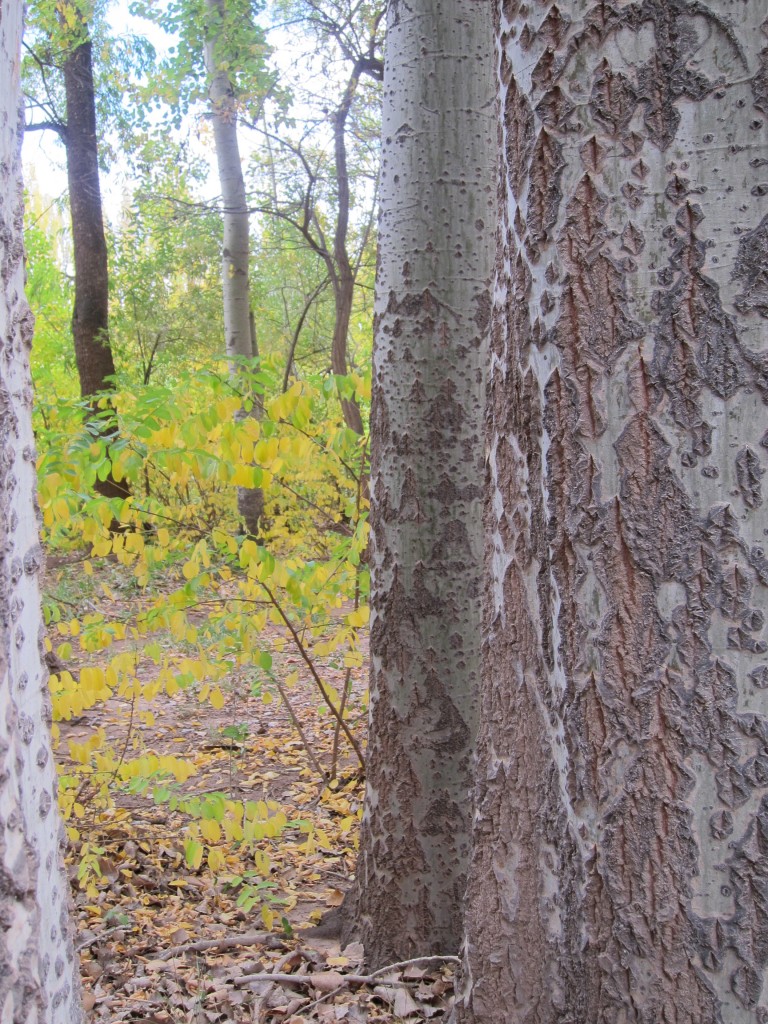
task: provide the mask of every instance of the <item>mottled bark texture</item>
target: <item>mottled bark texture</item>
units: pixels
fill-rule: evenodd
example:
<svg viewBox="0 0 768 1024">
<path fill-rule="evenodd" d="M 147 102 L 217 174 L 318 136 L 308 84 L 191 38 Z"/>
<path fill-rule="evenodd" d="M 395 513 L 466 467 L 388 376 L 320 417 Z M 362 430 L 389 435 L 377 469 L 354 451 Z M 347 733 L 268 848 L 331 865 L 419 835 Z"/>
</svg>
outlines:
<svg viewBox="0 0 768 1024">
<path fill-rule="evenodd" d="M 221 271 L 222 277 L 226 353 L 230 361 L 230 374 L 235 381 L 241 376 L 244 366 L 258 357 L 255 333 L 252 326 L 249 287 L 249 216 L 237 134 L 237 100 L 224 55 L 226 40 L 226 0 L 205 0 L 208 19 L 204 54 L 206 68 L 209 78 L 209 97 L 217 166 L 222 198 L 223 242 Z M 249 534 L 258 536 L 264 505 L 262 489 L 239 487 L 238 492 L 238 509 Z M 252 414 L 259 417 L 261 412 L 261 400 L 257 397 Z"/>
<path fill-rule="evenodd" d="M 72 231 L 75 278 L 75 298 L 72 320 L 73 342 L 82 398 L 88 399 L 114 387 L 115 368 L 109 337 L 109 292 L 108 259 L 104 229 L 98 160 L 98 148 L 91 40 L 87 39 L 72 49 L 63 66 L 68 124 L 60 132 L 66 149 L 68 186 Z M 129 493 L 125 483 L 118 483 L 110 475 L 103 481 L 97 479 L 94 485 L 98 493 L 107 498 L 124 497 Z M 115 428 L 115 422 L 108 419 L 104 424 L 104 432 L 108 437 Z M 105 412 L 100 409 L 99 416 L 104 420 Z"/>
<path fill-rule="evenodd" d="M 523 3 L 498 0 L 497 61 L 503 122 L 502 210 L 489 388 L 485 640 L 474 855 L 468 892 L 466 955 L 459 1014 L 462 1024 L 764 1024 L 768 1019 L 768 651 L 768 534 L 762 478 L 768 465 L 768 170 L 766 68 L 768 22 L 764 0 Z"/>
<path fill-rule="evenodd" d="M 371 719 L 365 809 L 356 884 L 356 921 L 371 965 L 414 954 L 456 952 L 459 944 L 471 820 L 469 794 L 478 684 L 482 554 L 482 412 L 490 314 L 496 208 L 495 165 L 496 116 L 491 61 L 491 5 L 483 0 L 413 0 L 389 3 L 384 95 L 379 268 L 377 278 L 371 477 L 372 516 Z"/>
<path fill-rule="evenodd" d="M 0 0 L 0 325 L 0 1018 L 4 1024 L 77 1024 L 81 1019 L 77 965 L 70 936 L 68 911 L 69 893 L 61 858 L 63 830 L 57 814 L 55 776 L 49 735 L 50 703 L 42 654 L 42 621 L 38 583 L 41 559 L 35 510 L 35 453 L 31 422 L 32 390 L 28 364 L 33 321 L 23 293 L 22 201 L 20 147 L 23 126 L 19 77 L 22 5 L 14 0 Z"/>
</svg>

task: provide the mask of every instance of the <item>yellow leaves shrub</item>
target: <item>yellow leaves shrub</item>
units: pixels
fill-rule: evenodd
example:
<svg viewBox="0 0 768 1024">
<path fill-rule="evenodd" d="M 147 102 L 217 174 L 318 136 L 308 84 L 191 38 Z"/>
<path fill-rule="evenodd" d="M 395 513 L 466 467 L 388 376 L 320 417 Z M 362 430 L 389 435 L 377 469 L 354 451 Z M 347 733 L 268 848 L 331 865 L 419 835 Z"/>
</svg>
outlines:
<svg viewBox="0 0 768 1024">
<path fill-rule="evenodd" d="M 300 642 L 302 660 L 338 656 L 350 670 L 363 664 L 357 634 L 367 624 L 365 445 L 339 421 L 335 380 L 299 381 L 282 394 L 267 365 L 259 376 L 270 390 L 262 422 L 243 414 L 245 399 L 231 392 L 225 372 L 201 373 L 171 389 L 156 387 L 114 395 L 120 425 L 111 441 L 82 427 L 80 406 L 58 409 L 48 428 L 40 430 L 39 492 L 47 545 L 61 553 L 84 553 L 82 578 L 93 590 L 88 613 L 72 618 L 53 599 L 45 604 L 49 627 L 55 627 L 58 657 L 82 664 L 78 673 L 64 669 L 50 677 L 55 721 L 69 720 L 118 696 L 130 702 L 143 722 L 152 720 L 151 702 L 166 700 L 191 687 L 199 700 L 219 712 L 225 708 L 233 670 L 246 670 L 265 704 L 279 698 L 272 655 Z M 71 821 L 83 804 L 74 798 L 86 778 L 106 805 L 111 784 L 153 792 L 154 780 L 165 778 L 182 785 L 195 773 L 191 762 L 145 752 L 120 759 L 101 730 L 85 742 L 70 744 L 72 784 L 61 787 L 62 810 Z M 275 805 L 224 803 L 214 816 L 207 804 L 171 797 L 191 820 L 184 854 L 190 868 L 225 869 L 224 844 L 275 841 L 287 826 L 286 815 Z M 262 487 L 266 514 L 258 540 L 239 533 L 237 487 Z M 132 492 L 124 501 L 91 497 L 97 464 L 106 468 Z M 267 877 L 270 862 L 265 851 L 254 849 L 254 866 Z M 325 685 L 325 699 L 339 709 L 343 695 Z M 362 377 L 348 385 L 364 396 L 368 386 Z M 299 673 L 290 670 L 282 682 L 299 686 Z M 268 622 L 280 627 L 281 637 L 264 633 Z M 127 584 L 134 588 L 129 603 L 123 598 Z M 311 842 L 322 847 L 323 835 L 314 835 Z"/>
</svg>

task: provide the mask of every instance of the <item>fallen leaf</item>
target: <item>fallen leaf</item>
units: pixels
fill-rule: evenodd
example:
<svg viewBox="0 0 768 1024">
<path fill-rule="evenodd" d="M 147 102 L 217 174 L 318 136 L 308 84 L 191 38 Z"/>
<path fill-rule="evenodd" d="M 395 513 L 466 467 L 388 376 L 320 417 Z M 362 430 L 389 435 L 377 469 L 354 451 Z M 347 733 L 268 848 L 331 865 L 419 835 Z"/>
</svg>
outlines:
<svg viewBox="0 0 768 1024">
<path fill-rule="evenodd" d="M 406 1018 L 419 1013 L 419 1005 L 413 998 L 407 988 L 398 988 L 395 996 L 393 1010 L 396 1017 Z"/>
<path fill-rule="evenodd" d="M 349 966 L 350 962 L 348 958 L 342 955 L 338 956 L 332 956 L 327 959 L 327 964 L 332 967 L 344 967 Z"/>
<path fill-rule="evenodd" d="M 360 942 L 351 942 L 342 950 L 341 955 L 347 958 L 352 963 L 358 965 L 364 962 L 365 953 L 363 944 Z"/>
<path fill-rule="evenodd" d="M 313 987 L 321 993 L 330 993 L 341 987 L 344 983 L 343 975 L 336 971 L 326 971 L 313 974 L 311 979 Z"/>
</svg>

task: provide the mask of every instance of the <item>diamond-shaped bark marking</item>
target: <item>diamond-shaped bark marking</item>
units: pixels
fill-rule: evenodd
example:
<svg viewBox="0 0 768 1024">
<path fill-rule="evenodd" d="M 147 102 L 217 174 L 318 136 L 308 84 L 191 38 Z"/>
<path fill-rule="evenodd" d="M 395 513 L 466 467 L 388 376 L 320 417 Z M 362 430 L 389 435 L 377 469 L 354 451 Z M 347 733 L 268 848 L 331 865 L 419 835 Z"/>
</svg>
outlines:
<svg viewBox="0 0 768 1024">
<path fill-rule="evenodd" d="M 534 117 L 529 102 L 513 77 L 508 87 L 504 103 L 505 113 L 507 173 L 514 198 L 518 201 L 527 175 L 528 164 L 534 144 Z"/>
<path fill-rule="evenodd" d="M 621 236 L 621 248 L 625 251 L 635 256 L 640 254 L 645 246 L 645 237 L 642 231 L 631 222 L 627 223 Z"/>
<path fill-rule="evenodd" d="M 535 143 L 529 167 L 529 187 L 527 217 L 529 234 L 535 243 L 539 244 L 546 240 L 549 231 L 556 222 L 561 198 L 560 180 L 565 163 L 563 158 L 561 144 L 543 127 Z"/>
<path fill-rule="evenodd" d="M 571 21 L 570 17 L 563 14 L 558 6 L 555 3 L 550 9 L 546 17 L 539 28 L 536 35 L 538 39 L 545 41 L 548 45 L 557 49 L 564 39 Z"/>
<path fill-rule="evenodd" d="M 759 455 L 749 444 L 745 444 L 736 457 L 736 480 L 743 504 L 751 510 L 763 504 L 763 491 L 761 481 L 765 473 Z"/>
<path fill-rule="evenodd" d="M 768 318 L 768 214 L 755 229 L 743 235 L 739 243 L 733 277 L 745 288 L 736 298 L 735 303 L 737 309 L 744 314 L 754 311 L 764 318 Z"/>
<path fill-rule="evenodd" d="M 581 180 L 567 206 L 565 228 L 558 240 L 558 250 L 566 268 L 575 270 L 595 257 L 598 248 L 608 239 L 608 231 L 604 217 L 607 200 L 597 187 L 592 177 L 588 173 Z"/>
<path fill-rule="evenodd" d="M 541 120 L 548 128 L 563 130 L 567 127 L 568 122 L 575 109 L 575 105 L 570 98 L 559 86 L 555 86 L 546 93 L 536 106 L 536 113 Z"/>
<path fill-rule="evenodd" d="M 623 74 L 612 69 L 608 61 L 604 59 L 596 70 L 589 104 L 594 118 L 614 136 L 622 134 L 628 126 L 637 105 L 637 96 L 630 80 Z"/>
<path fill-rule="evenodd" d="M 754 106 L 764 113 L 768 114 L 768 48 L 761 50 L 759 70 L 752 80 L 751 85 Z"/>
<path fill-rule="evenodd" d="M 571 276 L 562 301 L 562 313 L 557 325 L 558 343 L 568 354 L 565 359 L 572 359 L 574 373 L 588 358 L 601 367 L 611 368 L 629 343 L 642 336 L 642 328 L 628 316 L 626 305 L 626 290 L 624 274 L 605 253 L 600 253 L 590 264 Z"/>
<path fill-rule="evenodd" d="M 595 135 L 594 135 L 582 145 L 579 150 L 582 164 L 585 170 L 590 174 L 599 173 L 602 169 L 604 162 L 606 151 L 600 144 Z"/>
</svg>

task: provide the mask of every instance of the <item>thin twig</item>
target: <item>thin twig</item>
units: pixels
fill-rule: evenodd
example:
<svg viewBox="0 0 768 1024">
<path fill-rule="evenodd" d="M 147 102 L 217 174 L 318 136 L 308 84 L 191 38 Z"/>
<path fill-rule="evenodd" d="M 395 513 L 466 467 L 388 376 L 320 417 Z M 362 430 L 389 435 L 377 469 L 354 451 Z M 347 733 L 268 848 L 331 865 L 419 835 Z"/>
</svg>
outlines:
<svg viewBox="0 0 768 1024">
<path fill-rule="evenodd" d="M 309 670 L 312 677 L 320 691 L 326 704 L 335 718 L 339 723 L 353 748 L 362 767 L 365 768 L 365 759 L 360 746 L 333 702 L 329 697 L 324 684 L 319 675 L 312 659 L 293 624 L 268 586 L 264 581 L 251 577 L 260 585 L 267 595 L 291 634 L 296 647 Z"/>
<path fill-rule="evenodd" d="M 116 925 L 105 930 L 75 945 L 75 952 L 78 953 L 100 942 L 111 934 L 120 931 L 124 932 L 127 926 L 123 925 Z"/>
<path fill-rule="evenodd" d="M 216 939 L 199 940 L 171 947 L 159 955 L 157 959 L 165 961 L 187 952 L 199 952 L 211 950 L 226 950 L 242 946 L 262 944 L 272 944 L 273 949 L 276 941 L 283 945 L 278 938 L 271 933 L 264 932 L 260 933 L 253 933 Z"/>
<path fill-rule="evenodd" d="M 322 767 L 314 753 L 283 687 L 275 676 L 273 680 L 283 703 L 300 738 L 305 751 L 312 765 L 324 782 L 328 780 L 328 774 Z"/>
<path fill-rule="evenodd" d="M 337 992 L 350 985 L 369 985 L 382 976 L 390 972 L 399 970 L 412 965 L 435 962 L 460 964 L 460 958 L 453 955 L 436 955 L 415 958 L 390 964 L 366 975 L 349 974 L 340 976 L 343 981 L 332 991 Z M 312 985 L 314 974 L 282 974 L 267 972 L 260 972 L 240 976 L 233 979 L 234 984 L 238 985 L 264 981 L 283 984 Z M 397 987 L 407 987 L 420 978 L 410 981 L 387 979 L 385 983 Z"/>
</svg>

